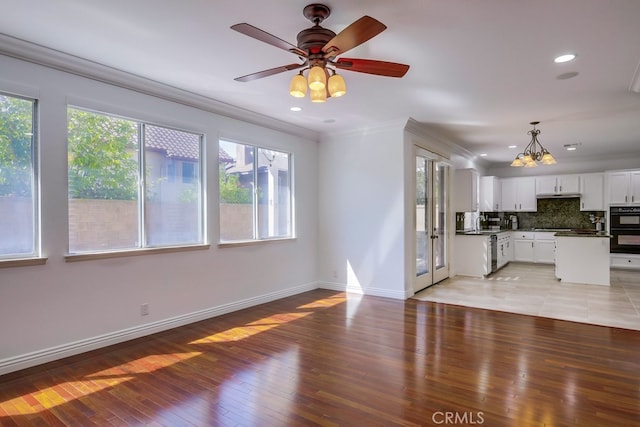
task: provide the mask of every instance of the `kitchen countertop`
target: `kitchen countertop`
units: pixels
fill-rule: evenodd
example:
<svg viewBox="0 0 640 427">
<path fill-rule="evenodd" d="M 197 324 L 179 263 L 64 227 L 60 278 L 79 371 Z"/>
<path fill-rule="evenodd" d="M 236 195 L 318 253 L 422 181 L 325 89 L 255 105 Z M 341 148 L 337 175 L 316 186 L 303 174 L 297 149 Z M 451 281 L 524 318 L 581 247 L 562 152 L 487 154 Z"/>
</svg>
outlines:
<svg viewBox="0 0 640 427">
<path fill-rule="evenodd" d="M 613 237 L 605 231 L 581 231 L 572 230 L 568 231 L 556 232 L 555 237 L 591 237 L 608 238 Z"/>
</svg>

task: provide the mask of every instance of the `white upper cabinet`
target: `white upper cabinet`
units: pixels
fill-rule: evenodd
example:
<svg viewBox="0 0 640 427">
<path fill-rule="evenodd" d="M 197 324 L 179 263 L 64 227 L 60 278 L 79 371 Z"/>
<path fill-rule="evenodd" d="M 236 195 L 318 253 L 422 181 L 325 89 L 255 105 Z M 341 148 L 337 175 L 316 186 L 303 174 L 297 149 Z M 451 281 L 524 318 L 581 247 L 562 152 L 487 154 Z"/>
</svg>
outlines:
<svg viewBox="0 0 640 427">
<path fill-rule="evenodd" d="M 536 178 L 536 195 L 557 195 L 578 194 L 580 191 L 580 175 L 561 175 L 559 176 L 542 176 Z"/>
<path fill-rule="evenodd" d="M 640 171 L 622 171 L 618 172 L 610 172 L 607 174 L 608 186 L 608 198 L 609 204 L 616 205 L 625 205 L 632 204 L 636 205 L 640 204 Z"/>
<path fill-rule="evenodd" d="M 484 176 L 480 177 L 479 194 L 479 209 L 483 212 L 496 212 L 501 211 L 501 184 L 499 178 L 492 176 Z"/>
<path fill-rule="evenodd" d="M 460 169 L 455 171 L 455 185 L 454 204 L 456 212 L 473 212 L 478 210 L 478 172 L 474 169 Z"/>
<path fill-rule="evenodd" d="M 509 178 L 501 180 L 502 184 L 502 203 L 501 210 L 509 212 L 513 211 L 518 212 L 535 212 L 537 209 L 537 202 L 535 188 L 535 177 L 523 177 L 521 178 Z"/>
<path fill-rule="evenodd" d="M 580 185 L 581 191 L 580 210 L 583 211 L 605 211 L 604 196 L 604 174 L 600 173 L 596 173 L 594 174 L 585 174 L 580 176 Z"/>
</svg>

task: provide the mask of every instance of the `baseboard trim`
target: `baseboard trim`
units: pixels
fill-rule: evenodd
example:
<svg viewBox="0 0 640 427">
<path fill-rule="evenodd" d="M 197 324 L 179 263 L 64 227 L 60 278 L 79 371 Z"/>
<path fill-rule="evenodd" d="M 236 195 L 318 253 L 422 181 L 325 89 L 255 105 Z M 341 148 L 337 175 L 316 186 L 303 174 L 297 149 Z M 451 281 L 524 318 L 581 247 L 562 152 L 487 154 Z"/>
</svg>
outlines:
<svg viewBox="0 0 640 427">
<path fill-rule="evenodd" d="M 317 284 L 317 288 L 350 293 L 373 296 L 377 296 L 396 299 L 407 299 L 414 294 L 409 295 L 405 292 L 373 287 L 362 288 L 339 283 L 329 282 L 320 282 Z"/>
<path fill-rule="evenodd" d="M 78 354 L 149 335 L 166 330 L 196 322 L 283 298 L 319 288 L 317 281 L 263 295 L 242 300 L 154 322 L 60 345 L 0 360 L 0 375 L 6 374 Z"/>
</svg>

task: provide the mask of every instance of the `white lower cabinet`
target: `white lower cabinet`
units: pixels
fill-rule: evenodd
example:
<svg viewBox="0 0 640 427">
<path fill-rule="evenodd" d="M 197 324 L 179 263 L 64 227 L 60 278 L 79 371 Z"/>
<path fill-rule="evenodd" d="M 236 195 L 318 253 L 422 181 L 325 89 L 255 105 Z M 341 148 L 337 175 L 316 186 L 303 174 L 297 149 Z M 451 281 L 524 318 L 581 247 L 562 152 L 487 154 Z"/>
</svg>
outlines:
<svg viewBox="0 0 640 427">
<path fill-rule="evenodd" d="M 554 232 L 516 232 L 512 234 L 514 250 L 513 261 L 537 263 L 546 263 L 553 264 L 555 261 L 555 241 Z"/>
<path fill-rule="evenodd" d="M 538 263 L 542 263 L 555 264 L 555 232 L 535 232 L 534 245 L 534 262 Z"/>
<path fill-rule="evenodd" d="M 612 268 L 636 269 L 640 269 L 640 255 L 630 254 L 610 254 L 610 264 Z"/>
<path fill-rule="evenodd" d="M 529 262 L 534 262 L 534 244 L 535 232 L 513 232 L 512 237 L 513 238 L 514 254 L 513 261 Z"/>
</svg>

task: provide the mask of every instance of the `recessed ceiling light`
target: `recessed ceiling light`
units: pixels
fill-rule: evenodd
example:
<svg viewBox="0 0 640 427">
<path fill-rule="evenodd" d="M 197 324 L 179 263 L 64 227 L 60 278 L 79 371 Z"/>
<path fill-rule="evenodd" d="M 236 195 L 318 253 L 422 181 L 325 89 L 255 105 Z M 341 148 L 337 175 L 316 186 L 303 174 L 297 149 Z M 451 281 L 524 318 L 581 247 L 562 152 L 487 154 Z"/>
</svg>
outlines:
<svg viewBox="0 0 640 427">
<path fill-rule="evenodd" d="M 478 155 L 481 157 L 485 157 L 489 154 L 485 153 L 482 153 Z"/>
<path fill-rule="evenodd" d="M 290 110 L 294 112 L 298 112 L 303 110 L 302 109 L 301 107 L 294 106 L 296 107 L 291 107 Z"/>
<path fill-rule="evenodd" d="M 515 145 L 509 145 L 508 148 L 512 149 L 518 147 Z"/>
<path fill-rule="evenodd" d="M 568 151 L 573 151 L 578 150 L 576 149 L 583 144 L 580 142 L 577 143 L 568 144 L 564 144 L 563 147 Z"/>
<path fill-rule="evenodd" d="M 564 54 L 555 58 L 554 61 L 556 63 L 562 63 L 571 61 L 576 58 L 576 55 L 574 54 Z"/>
</svg>

